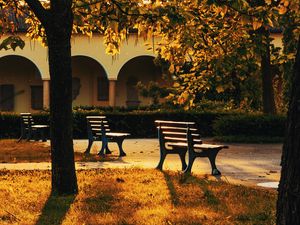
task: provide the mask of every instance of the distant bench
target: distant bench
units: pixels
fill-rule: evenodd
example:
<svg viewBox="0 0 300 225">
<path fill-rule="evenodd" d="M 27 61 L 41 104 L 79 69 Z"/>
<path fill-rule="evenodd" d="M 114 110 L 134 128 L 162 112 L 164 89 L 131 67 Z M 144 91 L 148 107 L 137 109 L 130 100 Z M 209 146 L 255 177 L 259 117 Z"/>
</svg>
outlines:
<svg viewBox="0 0 300 225">
<path fill-rule="evenodd" d="M 228 146 L 222 145 L 207 144 L 203 144 L 199 133 L 197 128 L 195 122 L 188 122 L 170 121 L 156 120 L 155 123 L 157 127 L 158 131 L 158 136 L 160 148 L 160 160 L 157 168 L 162 170 L 163 164 L 167 154 L 179 154 L 182 164 L 182 169 L 185 173 L 191 171 L 194 161 L 198 157 L 208 157 L 210 162 L 212 171 L 212 175 L 220 175 L 221 173 L 217 168 L 215 163 L 216 157 L 219 151 L 224 148 L 228 148 Z M 186 164 L 185 157 L 188 150 L 188 165 Z"/>
<path fill-rule="evenodd" d="M 43 142 L 47 141 L 47 135 L 46 135 L 49 128 L 49 125 L 43 125 L 35 124 L 34 120 L 31 113 L 20 113 L 21 119 L 21 135 L 18 141 L 19 143 L 22 139 L 26 139 L 28 141 L 32 139 L 36 140 L 37 142 L 40 138 Z"/>
<path fill-rule="evenodd" d="M 106 116 L 86 116 L 87 122 L 88 144 L 88 146 L 85 152 L 87 154 L 91 153 L 90 152 L 91 147 L 94 141 L 101 141 L 102 145 L 101 149 L 98 154 L 101 155 L 108 154 L 112 153 L 111 152 L 108 147 L 108 142 L 115 142 L 118 144 L 119 150 L 119 156 L 126 156 L 126 154 L 123 149 L 122 146 L 124 139 L 130 135 L 129 133 L 113 132 L 111 132 Z M 105 154 L 104 152 L 105 149 Z"/>
</svg>

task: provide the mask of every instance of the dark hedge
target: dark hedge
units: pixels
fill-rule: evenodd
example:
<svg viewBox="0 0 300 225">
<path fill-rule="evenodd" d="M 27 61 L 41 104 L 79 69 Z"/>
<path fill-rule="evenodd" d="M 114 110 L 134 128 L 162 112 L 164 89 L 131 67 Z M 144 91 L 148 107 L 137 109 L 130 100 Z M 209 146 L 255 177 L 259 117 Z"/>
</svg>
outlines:
<svg viewBox="0 0 300 225">
<path fill-rule="evenodd" d="M 238 114 L 236 115 L 230 115 L 221 117 L 214 121 L 213 125 L 214 135 L 217 136 L 255 136 L 276 137 L 284 137 L 285 131 L 286 116 L 282 115 L 273 115 L 251 114 Z"/>
<path fill-rule="evenodd" d="M 168 111 L 158 112 L 144 111 L 122 112 L 116 112 L 112 111 L 104 113 L 103 111 L 96 111 L 78 110 L 73 112 L 73 124 L 74 138 L 78 139 L 87 138 L 86 123 L 85 117 L 88 115 L 106 115 L 110 123 L 112 131 L 127 132 L 131 134 L 130 138 L 152 138 L 157 137 L 154 121 L 158 119 L 163 120 L 186 121 L 193 121 L 197 123 L 200 132 L 202 136 L 222 136 L 235 135 L 280 136 L 284 136 L 284 126 L 286 118 L 285 116 L 275 116 L 253 115 L 249 115 L 233 113 L 224 113 L 185 111 Z M 18 138 L 20 134 L 20 118 L 19 114 L 0 113 L 0 138 Z M 36 124 L 49 124 L 49 114 L 47 113 L 32 114 Z"/>
</svg>

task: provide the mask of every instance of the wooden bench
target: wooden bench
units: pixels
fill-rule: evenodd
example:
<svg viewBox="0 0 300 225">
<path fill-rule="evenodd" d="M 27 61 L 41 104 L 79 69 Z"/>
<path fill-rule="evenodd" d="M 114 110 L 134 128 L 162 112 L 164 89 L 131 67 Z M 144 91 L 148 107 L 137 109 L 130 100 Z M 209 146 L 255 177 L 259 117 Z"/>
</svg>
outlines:
<svg viewBox="0 0 300 225">
<path fill-rule="evenodd" d="M 91 147 L 94 141 L 101 141 L 102 145 L 101 149 L 98 154 L 101 155 L 108 154 L 112 153 L 111 152 L 108 147 L 108 142 L 115 142 L 118 144 L 119 150 L 119 156 L 126 156 L 126 154 L 123 149 L 122 146 L 124 139 L 130 135 L 129 133 L 113 132 L 110 131 L 109 124 L 106 118 L 106 116 L 86 116 L 87 122 L 88 144 L 88 146 L 85 152 L 87 154 L 91 153 L 90 152 Z M 105 149 L 105 154 L 104 152 Z"/>
<path fill-rule="evenodd" d="M 47 141 L 47 136 L 46 134 L 49 127 L 48 125 L 41 125 L 35 124 L 34 120 L 31 114 L 32 113 L 20 113 L 21 119 L 21 135 L 19 139 L 18 138 L 18 142 L 22 140 L 22 139 L 26 139 L 28 141 L 32 139 L 36 140 L 37 142 L 40 138 L 43 142 Z"/>
<path fill-rule="evenodd" d="M 170 121 L 156 120 L 155 123 L 157 127 L 158 131 L 158 136 L 160 148 L 160 160 L 157 169 L 162 170 L 164 161 L 167 154 L 178 154 L 180 157 L 182 165 L 182 170 L 186 173 L 191 172 L 194 161 L 197 157 L 208 157 L 210 162 L 212 171 L 212 175 L 220 175 L 221 173 L 217 168 L 215 163 L 216 157 L 219 151 L 224 148 L 228 148 L 229 147 L 224 145 L 204 144 L 202 142 L 201 137 L 196 126 L 195 122 L 188 122 Z M 185 158 L 188 151 L 188 164 L 186 164 Z"/>
</svg>

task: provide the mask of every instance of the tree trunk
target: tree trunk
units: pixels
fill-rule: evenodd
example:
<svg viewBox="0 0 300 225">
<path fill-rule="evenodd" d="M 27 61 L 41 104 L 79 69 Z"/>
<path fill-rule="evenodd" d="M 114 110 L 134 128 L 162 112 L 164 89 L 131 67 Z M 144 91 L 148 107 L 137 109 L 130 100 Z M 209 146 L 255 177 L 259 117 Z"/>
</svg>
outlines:
<svg viewBox="0 0 300 225">
<path fill-rule="evenodd" d="M 293 76 L 292 93 L 289 108 L 287 126 L 287 133 L 284 144 L 283 149 L 281 165 L 282 166 L 280 183 L 279 184 L 279 194 L 277 204 L 277 225 L 300 225 L 300 154 L 300 87 L 300 39 L 299 37 L 296 59 Z"/>
<path fill-rule="evenodd" d="M 51 148 L 52 170 L 52 192 L 56 194 L 72 194 L 77 193 L 78 190 L 75 169 L 73 144 L 72 111 L 72 80 L 71 57 L 71 46 L 70 42 L 73 20 L 73 15 L 70 7 L 66 7 L 63 5 L 58 8 L 56 4 L 56 8 L 51 11 L 51 15 L 47 23 L 46 30 L 48 45 L 49 62 L 51 82 L 50 83 L 50 116 Z"/>
<path fill-rule="evenodd" d="M 274 114 L 276 113 L 276 109 L 274 96 L 273 81 L 272 83 L 273 77 L 271 66 L 270 55 L 270 49 L 269 36 L 266 32 L 268 31 L 265 31 L 265 35 L 267 40 L 267 44 L 263 44 L 261 45 L 265 46 L 265 50 L 261 55 L 261 62 L 262 82 L 263 102 L 263 112 L 266 114 Z"/>
</svg>

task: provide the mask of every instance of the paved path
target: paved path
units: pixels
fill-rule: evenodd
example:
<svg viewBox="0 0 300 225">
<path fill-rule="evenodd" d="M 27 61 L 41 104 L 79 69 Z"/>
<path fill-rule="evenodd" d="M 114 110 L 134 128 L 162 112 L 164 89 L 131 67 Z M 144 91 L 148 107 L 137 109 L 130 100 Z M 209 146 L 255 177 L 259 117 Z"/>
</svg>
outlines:
<svg viewBox="0 0 300 225">
<path fill-rule="evenodd" d="M 217 165 L 222 174 L 221 178 L 215 178 L 211 176 L 214 179 L 221 179 L 233 183 L 240 183 L 248 185 L 255 185 L 262 182 L 277 182 L 280 177 L 280 164 L 282 144 L 238 144 L 228 144 L 230 149 L 225 149 L 220 152 L 217 158 Z M 123 168 L 130 167 L 155 168 L 159 159 L 159 148 L 157 139 L 126 139 L 123 144 L 124 149 L 127 154 L 126 157 L 116 158 L 116 160 L 108 162 L 80 162 L 76 163 L 76 169 L 82 169 L 105 168 Z M 16 170 L 29 169 L 50 169 L 50 163 L 5 163 L 0 165 L 0 169 Z M 208 159 L 204 158 L 197 158 L 191 171 L 196 174 L 210 174 L 210 165 Z M 164 169 L 175 170 L 180 170 L 181 164 L 178 155 L 168 155 L 165 161 Z M 87 140 L 74 140 L 74 149 L 79 152 L 83 152 L 87 145 Z M 113 152 L 113 155 L 118 155 L 118 149 L 116 143 L 110 143 L 110 148 Z M 100 142 L 95 142 L 90 153 L 96 153 L 100 146 Z M 211 142 L 209 139 L 203 141 Z"/>
</svg>

